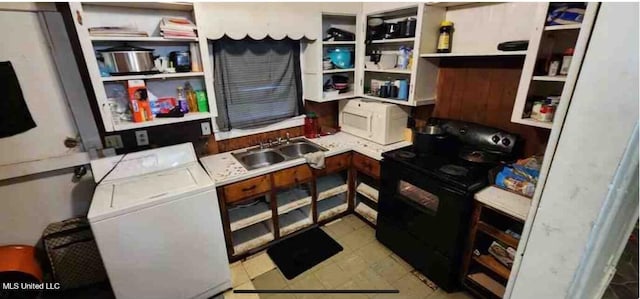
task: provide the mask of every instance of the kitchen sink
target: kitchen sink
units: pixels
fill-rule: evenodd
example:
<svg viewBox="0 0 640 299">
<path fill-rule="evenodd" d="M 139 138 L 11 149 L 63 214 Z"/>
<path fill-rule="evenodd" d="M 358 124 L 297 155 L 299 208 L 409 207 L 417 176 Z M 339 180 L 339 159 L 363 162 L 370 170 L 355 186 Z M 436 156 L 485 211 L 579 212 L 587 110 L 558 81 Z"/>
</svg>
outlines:
<svg viewBox="0 0 640 299">
<path fill-rule="evenodd" d="M 232 153 L 232 154 L 243 166 L 249 170 L 257 169 L 280 163 L 282 162 L 299 158 L 308 153 L 323 151 L 327 151 L 327 149 L 305 139 L 300 139 L 266 148 L 255 147 Z"/>
<path fill-rule="evenodd" d="M 301 157 L 305 154 L 324 150 L 322 148 L 314 144 L 309 143 L 307 142 L 302 141 L 283 145 L 279 147 L 279 151 L 285 155 L 289 157 Z"/>
<path fill-rule="evenodd" d="M 264 167 L 285 161 L 285 157 L 281 154 L 272 149 L 264 149 L 259 151 L 252 151 L 240 154 L 233 154 L 240 162 L 245 167 L 250 170 Z"/>
</svg>

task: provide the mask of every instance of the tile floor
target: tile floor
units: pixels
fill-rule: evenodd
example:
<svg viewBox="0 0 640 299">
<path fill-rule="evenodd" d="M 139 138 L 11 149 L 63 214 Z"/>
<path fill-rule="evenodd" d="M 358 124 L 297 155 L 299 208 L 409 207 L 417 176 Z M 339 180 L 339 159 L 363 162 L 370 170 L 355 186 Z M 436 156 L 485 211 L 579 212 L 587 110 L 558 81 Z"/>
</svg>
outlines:
<svg viewBox="0 0 640 299">
<path fill-rule="evenodd" d="M 395 255 L 375 239 L 375 231 L 354 215 L 350 215 L 326 225 L 321 228 L 343 246 L 344 250 L 291 280 L 286 279 L 264 251 L 239 262 L 231 264 L 233 289 L 398 289 L 400 294 L 249 294 L 235 294 L 230 290 L 223 295 L 225 299 L 237 299 L 280 298 L 288 299 L 343 298 L 371 298 L 382 299 L 386 298 L 397 299 L 411 298 L 419 299 L 423 298 L 434 299 L 465 299 L 473 298 L 464 292 L 454 293 L 447 293 L 434 287 L 429 286 L 415 275 L 411 266 Z"/>
</svg>

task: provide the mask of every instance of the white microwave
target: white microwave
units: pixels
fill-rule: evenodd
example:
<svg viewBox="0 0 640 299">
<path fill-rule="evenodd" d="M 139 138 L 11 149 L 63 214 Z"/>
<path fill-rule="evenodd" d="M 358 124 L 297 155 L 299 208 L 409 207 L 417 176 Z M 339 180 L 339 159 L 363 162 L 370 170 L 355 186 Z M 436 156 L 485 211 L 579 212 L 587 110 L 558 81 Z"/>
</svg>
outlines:
<svg viewBox="0 0 640 299">
<path fill-rule="evenodd" d="M 398 142 L 404 139 L 404 130 L 406 127 L 409 114 L 408 109 L 394 104 L 360 99 L 353 99 L 351 100 L 341 100 L 339 106 L 339 123 L 341 130 L 350 134 L 370 140 L 379 144 L 385 145 Z"/>
</svg>

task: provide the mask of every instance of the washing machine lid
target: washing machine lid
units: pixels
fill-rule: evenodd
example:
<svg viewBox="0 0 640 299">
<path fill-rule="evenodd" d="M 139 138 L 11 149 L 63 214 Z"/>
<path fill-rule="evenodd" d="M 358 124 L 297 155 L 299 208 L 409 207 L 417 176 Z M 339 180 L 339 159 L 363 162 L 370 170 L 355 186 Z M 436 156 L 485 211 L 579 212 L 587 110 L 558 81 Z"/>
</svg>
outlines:
<svg viewBox="0 0 640 299">
<path fill-rule="evenodd" d="M 142 151 L 104 158 L 91 161 L 92 173 L 96 182 L 107 182 L 124 178 L 139 176 L 145 174 L 157 172 L 198 161 L 192 143 L 184 143 L 176 145 Z"/>
<path fill-rule="evenodd" d="M 144 174 L 139 176 L 122 178 L 101 183 L 95 190 L 91 206 L 88 215 L 89 222 L 94 222 L 117 216 L 171 201 L 176 200 L 215 188 L 214 183 L 198 163 L 194 162 L 189 164 L 162 171 Z"/>
</svg>

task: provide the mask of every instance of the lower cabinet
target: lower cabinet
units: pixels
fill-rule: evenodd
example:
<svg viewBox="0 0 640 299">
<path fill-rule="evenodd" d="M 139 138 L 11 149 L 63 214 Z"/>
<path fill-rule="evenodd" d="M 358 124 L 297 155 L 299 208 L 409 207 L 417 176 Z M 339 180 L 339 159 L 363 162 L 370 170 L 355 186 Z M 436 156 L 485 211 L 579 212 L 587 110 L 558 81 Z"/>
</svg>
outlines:
<svg viewBox="0 0 640 299">
<path fill-rule="evenodd" d="M 353 156 L 352 170 L 355 182 L 354 203 L 354 212 L 366 220 L 372 225 L 375 226 L 377 222 L 377 206 L 379 193 L 380 171 L 380 166 L 379 161 L 370 158 L 360 154 L 355 153 Z"/>
<path fill-rule="evenodd" d="M 233 261 L 268 247 L 272 242 L 291 235 L 298 231 L 316 224 L 331 221 L 348 213 L 353 206 L 353 173 L 351 169 L 351 152 L 326 158 L 324 170 L 314 170 L 306 164 L 289 168 L 217 188 L 229 259 Z"/>
</svg>

